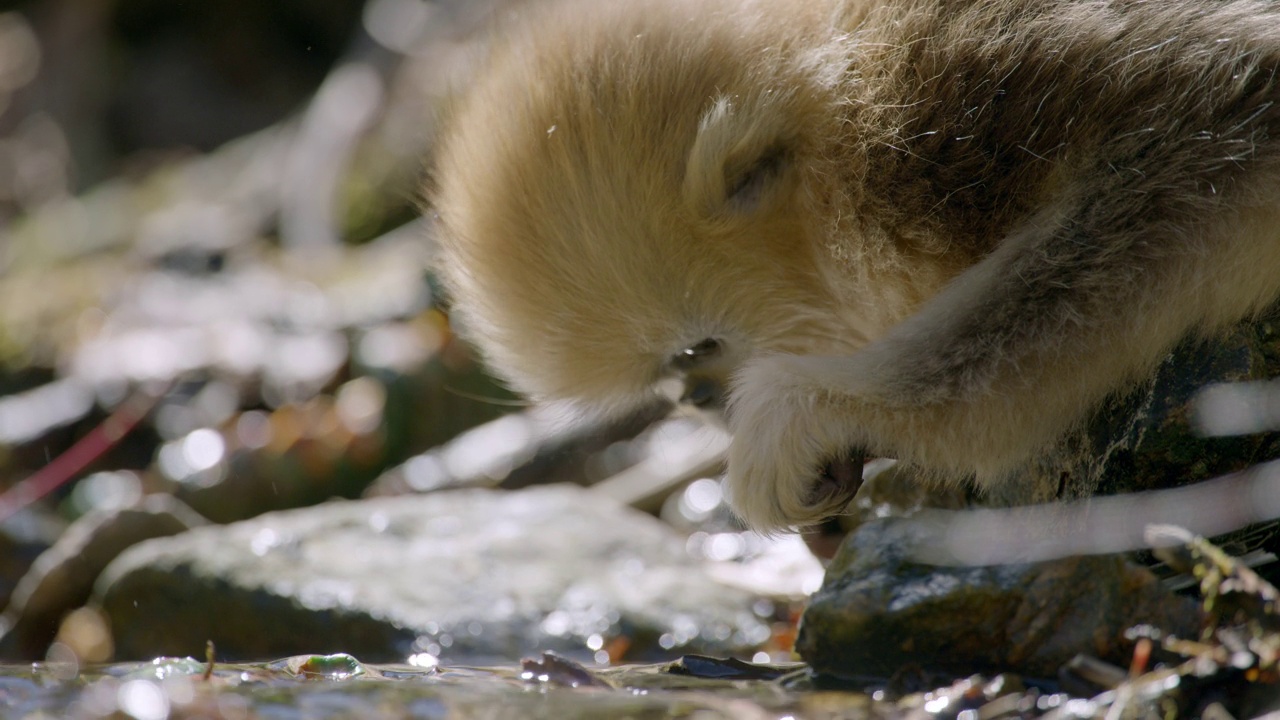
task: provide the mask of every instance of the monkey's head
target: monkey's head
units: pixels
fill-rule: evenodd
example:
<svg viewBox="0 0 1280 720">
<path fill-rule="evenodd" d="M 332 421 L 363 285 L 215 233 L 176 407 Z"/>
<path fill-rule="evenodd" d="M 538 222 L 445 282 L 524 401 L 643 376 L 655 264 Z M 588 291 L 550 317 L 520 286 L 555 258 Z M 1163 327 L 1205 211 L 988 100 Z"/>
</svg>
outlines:
<svg viewBox="0 0 1280 720">
<path fill-rule="evenodd" d="M 849 323 L 828 278 L 829 173 L 823 171 L 839 129 L 841 66 L 828 15 L 817 3 L 734 3 L 732 8 L 700 0 L 579 4 L 532 14 L 499 39 L 487 63 L 446 112 L 436 149 L 429 203 L 438 218 L 439 266 L 457 313 L 492 367 L 517 390 L 535 399 L 567 400 L 599 412 L 631 408 L 667 380 L 680 381 L 686 402 L 715 409 L 743 360 L 763 353 L 846 353 L 866 340 Z"/>
<path fill-rule="evenodd" d="M 447 112 L 435 157 L 429 202 L 439 219 L 440 268 L 460 316 L 492 366 L 518 390 L 536 399 L 566 399 L 604 410 L 630 406 L 665 378 L 687 378 L 691 401 L 716 404 L 735 366 L 753 353 L 831 351 L 849 339 L 820 270 L 822 226 L 812 215 L 819 155 L 837 117 L 829 59 L 811 37 L 822 32 L 820 13 L 789 6 L 787 17 L 770 17 L 764 8 L 717 8 L 713 2 L 575 3 L 533 15 L 499 40 L 488 63 Z"/>
</svg>

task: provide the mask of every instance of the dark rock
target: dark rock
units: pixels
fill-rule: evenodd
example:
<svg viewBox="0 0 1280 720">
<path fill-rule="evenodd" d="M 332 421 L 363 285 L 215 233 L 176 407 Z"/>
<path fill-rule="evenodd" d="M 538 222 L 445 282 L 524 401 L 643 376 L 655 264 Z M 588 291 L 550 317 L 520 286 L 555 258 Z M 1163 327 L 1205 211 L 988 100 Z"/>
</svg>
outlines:
<svg viewBox="0 0 1280 720">
<path fill-rule="evenodd" d="M 456 664 L 506 659 L 548 650 L 588 659 L 609 639 L 631 646 L 625 658 L 669 658 L 686 653 L 749 654 L 770 636 L 768 626 L 752 612 L 754 596 L 709 580 L 685 552 L 683 538 L 657 521 L 583 489 L 561 485 L 510 492 L 471 490 L 331 503 L 308 509 L 270 514 L 229 526 L 201 528 L 178 537 L 138 545 L 113 563 L 96 587 L 103 609 L 110 615 L 119 657 L 194 654 L 213 639 L 222 658 L 262 658 L 310 652 L 347 652 L 372 662 L 426 652 Z"/>
<path fill-rule="evenodd" d="M 144 540 L 171 536 L 206 523 L 202 517 L 169 495 L 153 495 L 144 498 L 134 507 L 90 513 L 73 523 L 51 548 L 38 557 L 32 567 L 17 585 L 2 620 L 6 631 L 0 639 L 0 657 L 10 660 L 35 660 L 44 658 L 46 649 L 57 633 L 60 621 L 68 612 L 84 605 L 90 596 L 94 581 L 106 566 L 124 550 Z"/>
<path fill-rule="evenodd" d="M 805 612 L 795 649 L 819 672 L 844 677 L 888 676 L 908 665 L 966 674 L 978 671 L 1014 671 L 1030 676 L 1051 677 L 1078 652 L 1125 663 L 1130 646 L 1123 633 L 1134 624 L 1149 623 L 1175 634 L 1195 636 L 1201 618 L 1196 600 L 1170 594 L 1149 571 L 1115 556 L 1078 557 L 1043 563 L 981 567 L 937 567 L 908 561 L 917 525 L 908 519 L 884 519 L 866 523 L 850 536 L 832 562 L 824 583 Z"/>
</svg>

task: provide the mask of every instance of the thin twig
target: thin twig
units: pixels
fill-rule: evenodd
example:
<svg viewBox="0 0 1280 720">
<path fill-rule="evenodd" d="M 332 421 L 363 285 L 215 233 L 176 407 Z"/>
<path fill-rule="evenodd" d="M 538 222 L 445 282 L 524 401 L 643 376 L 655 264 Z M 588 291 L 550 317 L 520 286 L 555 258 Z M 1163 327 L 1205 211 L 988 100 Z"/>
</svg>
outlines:
<svg viewBox="0 0 1280 720">
<path fill-rule="evenodd" d="M 87 467 L 114 447 L 147 416 L 169 387 L 166 383 L 162 388 L 139 388 L 100 424 L 38 471 L 16 484 L 0 495 L 0 523 L 74 479 Z"/>
</svg>

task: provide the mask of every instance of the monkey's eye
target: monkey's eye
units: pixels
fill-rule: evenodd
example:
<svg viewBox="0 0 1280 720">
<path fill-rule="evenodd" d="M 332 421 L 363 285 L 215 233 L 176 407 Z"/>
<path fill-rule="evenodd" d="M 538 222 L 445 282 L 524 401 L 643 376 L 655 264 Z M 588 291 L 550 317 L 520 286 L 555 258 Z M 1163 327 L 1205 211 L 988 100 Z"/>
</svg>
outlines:
<svg viewBox="0 0 1280 720">
<path fill-rule="evenodd" d="M 678 370 L 686 371 L 701 364 L 710 358 L 718 355 L 721 350 L 721 342 L 714 338 L 706 338 L 700 341 L 676 354 L 671 361 L 672 366 Z"/>
<path fill-rule="evenodd" d="M 726 183 L 727 202 L 733 209 L 741 212 L 753 210 L 760 205 L 761 201 L 775 179 L 782 173 L 786 163 L 786 152 L 781 148 L 772 148 L 764 153 L 750 166 L 743 171 L 729 176 Z"/>
</svg>

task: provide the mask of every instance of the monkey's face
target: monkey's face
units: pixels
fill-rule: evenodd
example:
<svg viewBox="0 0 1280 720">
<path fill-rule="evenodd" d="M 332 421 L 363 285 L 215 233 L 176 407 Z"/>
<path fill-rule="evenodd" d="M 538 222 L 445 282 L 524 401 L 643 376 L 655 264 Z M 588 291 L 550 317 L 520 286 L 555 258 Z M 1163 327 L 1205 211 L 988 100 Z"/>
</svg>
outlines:
<svg viewBox="0 0 1280 720">
<path fill-rule="evenodd" d="M 509 37 L 452 111 L 439 140 L 431 202 L 439 217 L 440 264 L 458 312 L 494 368 L 518 390 L 538 399 L 568 399 L 596 409 L 614 410 L 632 405 L 668 378 L 681 380 L 686 401 L 706 407 L 719 406 L 735 370 L 749 357 L 772 352 L 806 354 L 846 352 L 858 344 L 823 278 L 823 225 L 812 208 L 822 203 L 821 138 L 835 137 L 836 102 L 824 47 L 814 47 L 821 13 L 788 8 L 785 20 L 737 6 L 732 13 L 694 2 L 655 4 L 653 13 L 633 12 L 578 23 L 562 14 L 529 22 L 531 38 Z M 572 12 L 606 14 L 612 10 L 585 5 Z"/>
</svg>

